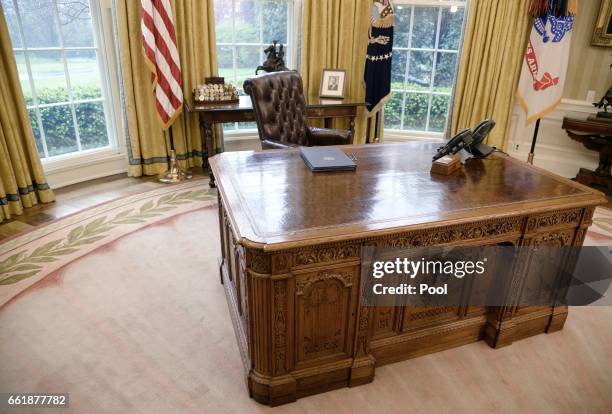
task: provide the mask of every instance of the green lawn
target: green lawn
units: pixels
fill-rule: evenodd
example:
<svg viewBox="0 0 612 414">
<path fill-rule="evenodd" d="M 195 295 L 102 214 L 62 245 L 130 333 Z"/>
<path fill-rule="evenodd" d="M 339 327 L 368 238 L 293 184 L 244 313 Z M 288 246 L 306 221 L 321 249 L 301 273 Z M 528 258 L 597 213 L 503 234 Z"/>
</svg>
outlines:
<svg viewBox="0 0 612 414">
<path fill-rule="evenodd" d="M 54 54 L 53 57 L 42 57 L 37 54 L 30 54 L 30 61 L 32 74 L 37 92 L 45 89 L 62 88 L 66 88 L 64 65 L 58 54 Z M 68 57 L 68 69 L 70 77 L 70 82 L 73 87 L 95 87 L 100 85 L 100 79 L 99 75 L 98 64 L 95 58 L 81 57 Z M 28 74 L 23 53 L 17 53 L 16 58 L 20 79 L 25 97 L 29 99 L 31 93 L 28 81 Z"/>
</svg>

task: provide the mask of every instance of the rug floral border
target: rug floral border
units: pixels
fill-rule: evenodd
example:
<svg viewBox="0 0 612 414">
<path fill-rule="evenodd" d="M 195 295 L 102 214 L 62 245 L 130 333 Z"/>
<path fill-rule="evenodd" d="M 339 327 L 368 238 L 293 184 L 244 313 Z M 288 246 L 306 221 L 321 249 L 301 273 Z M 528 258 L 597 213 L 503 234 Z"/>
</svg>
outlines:
<svg viewBox="0 0 612 414">
<path fill-rule="evenodd" d="M 19 285 L 22 290 L 56 269 L 119 237 L 161 220 L 186 212 L 201 208 L 216 202 L 216 192 L 208 187 L 203 179 L 154 190 L 112 201 L 59 220 L 0 244 L 0 305 L 6 302 L 8 292 L 2 292 L 8 288 L 12 294 L 16 293 L 11 286 Z M 33 282 L 25 284 L 29 279 Z"/>
</svg>

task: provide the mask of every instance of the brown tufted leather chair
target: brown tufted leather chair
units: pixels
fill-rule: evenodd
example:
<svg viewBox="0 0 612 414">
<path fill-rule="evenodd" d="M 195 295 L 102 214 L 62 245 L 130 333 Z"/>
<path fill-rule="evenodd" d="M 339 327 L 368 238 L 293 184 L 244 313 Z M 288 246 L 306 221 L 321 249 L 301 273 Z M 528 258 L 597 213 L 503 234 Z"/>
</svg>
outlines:
<svg viewBox="0 0 612 414">
<path fill-rule="evenodd" d="M 309 126 L 301 76 L 296 71 L 284 71 L 266 74 L 245 80 L 243 87 L 246 93 L 250 95 L 260 138 L 263 149 L 285 148 L 301 146 L 314 146 L 352 144 L 352 137 L 350 131 L 316 128 Z"/>
</svg>

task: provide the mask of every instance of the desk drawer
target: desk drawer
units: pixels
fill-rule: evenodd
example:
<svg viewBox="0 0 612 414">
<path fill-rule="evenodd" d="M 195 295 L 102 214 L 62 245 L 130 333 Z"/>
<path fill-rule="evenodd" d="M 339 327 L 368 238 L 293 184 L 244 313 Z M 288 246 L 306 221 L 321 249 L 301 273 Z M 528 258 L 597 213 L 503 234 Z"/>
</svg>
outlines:
<svg viewBox="0 0 612 414">
<path fill-rule="evenodd" d="M 338 117 L 351 117 L 356 116 L 356 107 L 327 107 L 323 108 L 319 107 L 308 107 L 307 110 L 307 114 L 309 118 L 322 118 L 331 117 L 329 118 Z"/>
</svg>

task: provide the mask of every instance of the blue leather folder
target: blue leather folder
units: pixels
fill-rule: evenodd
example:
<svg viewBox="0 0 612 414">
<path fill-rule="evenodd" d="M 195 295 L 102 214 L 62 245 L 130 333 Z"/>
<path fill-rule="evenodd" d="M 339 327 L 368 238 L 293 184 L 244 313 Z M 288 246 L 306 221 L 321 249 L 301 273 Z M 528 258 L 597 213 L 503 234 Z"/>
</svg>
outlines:
<svg viewBox="0 0 612 414">
<path fill-rule="evenodd" d="M 300 154 L 306 165 L 312 172 L 329 171 L 353 171 L 357 168 L 355 162 L 344 153 L 341 149 L 334 147 L 300 147 Z"/>
</svg>

